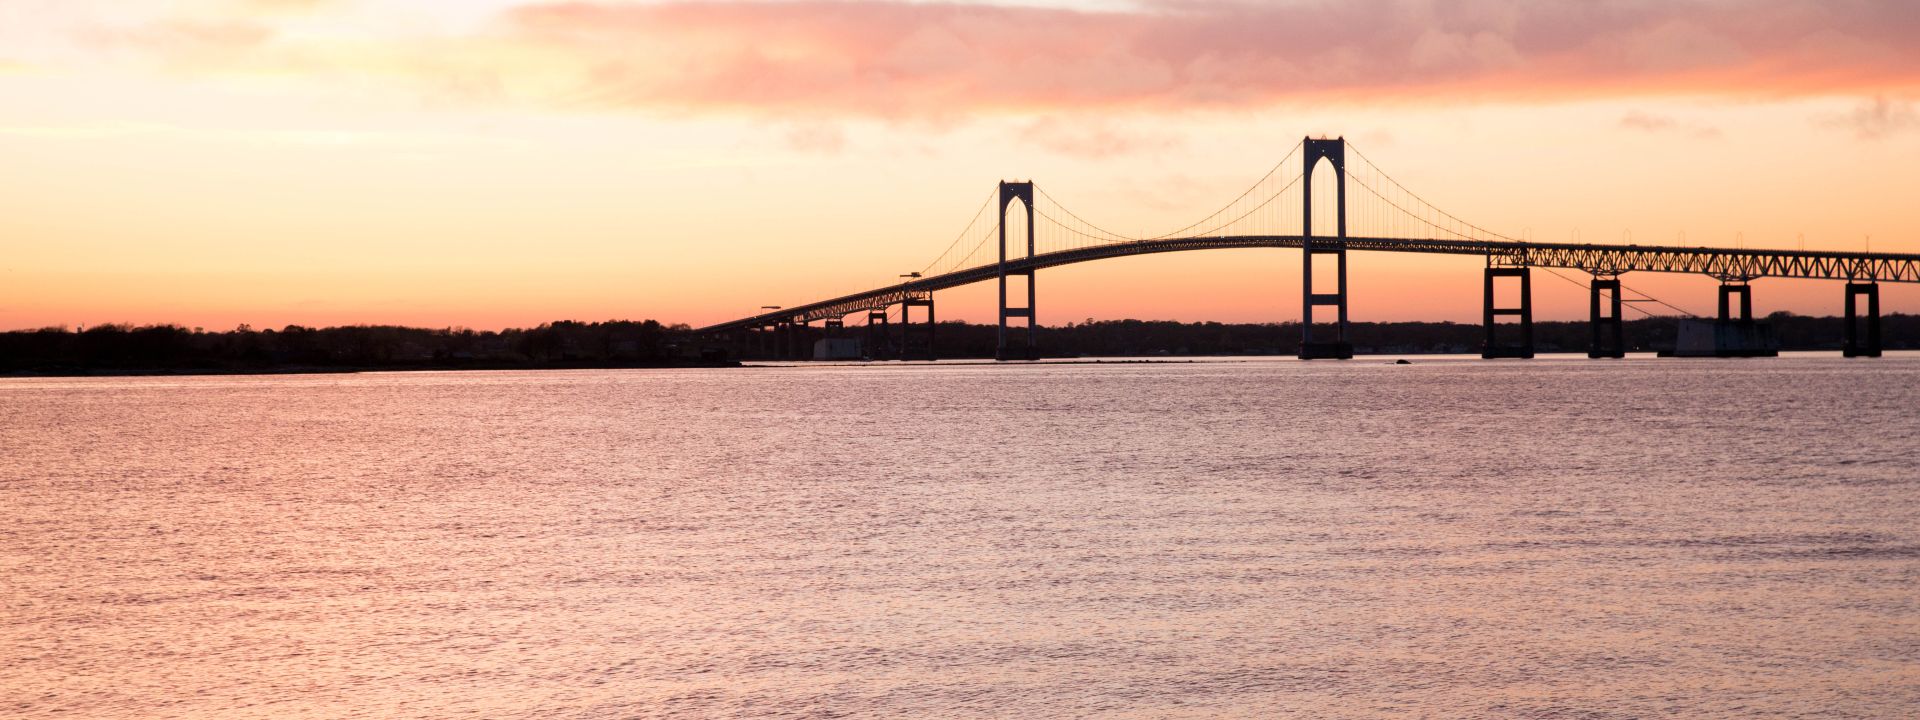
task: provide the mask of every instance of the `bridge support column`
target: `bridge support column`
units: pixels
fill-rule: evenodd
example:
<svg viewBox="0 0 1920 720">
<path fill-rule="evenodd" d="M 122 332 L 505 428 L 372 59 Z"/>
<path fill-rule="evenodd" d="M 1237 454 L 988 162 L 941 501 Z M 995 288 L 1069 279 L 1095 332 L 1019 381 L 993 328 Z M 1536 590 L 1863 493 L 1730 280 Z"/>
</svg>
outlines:
<svg viewBox="0 0 1920 720">
<path fill-rule="evenodd" d="M 1303 283 L 1302 336 L 1299 353 L 1299 359 L 1350 359 L 1354 354 L 1350 339 L 1347 300 L 1347 280 L 1344 151 L 1344 139 L 1308 139 L 1304 141 L 1303 214 L 1302 238 L 1303 260 Z M 1317 163 L 1324 158 L 1332 164 L 1336 176 L 1337 238 L 1316 240 L 1313 233 L 1312 212 L 1312 176 Z M 1337 264 L 1336 287 L 1332 293 L 1315 292 L 1313 268 L 1316 256 L 1330 256 Z M 1337 320 L 1333 339 L 1317 339 L 1314 332 L 1314 311 L 1317 306 L 1333 306 L 1337 308 Z"/>
<path fill-rule="evenodd" d="M 1485 272 L 1484 312 L 1483 317 L 1486 334 L 1482 357 L 1487 359 L 1502 358 L 1532 358 L 1534 354 L 1530 284 L 1530 267 L 1486 267 Z M 1501 308 L 1496 305 L 1496 278 L 1517 277 L 1520 281 L 1519 308 Z M 1520 338 L 1517 344 L 1502 342 L 1498 336 L 1498 317 L 1519 317 Z"/>
<path fill-rule="evenodd" d="M 889 318 L 886 308 L 870 309 L 867 314 L 866 331 L 864 341 L 864 354 L 871 360 L 882 360 L 887 356 L 887 346 L 890 340 L 889 333 Z"/>
<path fill-rule="evenodd" d="M 1846 284 L 1844 357 L 1880 357 L 1882 353 L 1881 330 L 1878 283 L 1850 283 Z M 1867 299 L 1864 315 L 1858 311 L 1857 302 L 1862 295 Z M 1863 333 L 1860 326 L 1863 320 L 1865 326 Z"/>
<path fill-rule="evenodd" d="M 900 351 L 902 360 L 936 360 L 935 341 L 936 318 L 933 297 L 930 293 L 923 297 L 910 297 L 902 302 L 901 344 Z M 926 308 L 926 323 L 914 323 L 912 310 L 917 307 Z"/>
<path fill-rule="evenodd" d="M 1622 312 L 1621 281 L 1616 277 L 1603 278 L 1596 275 L 1592 280 L 1590 294 L 1590 325 L 1591 335 L 1588 357 L 1593 358 L 1624 358 L 1626 353 Z M 1603 294 L 1610 299 L 1603 305 Z M 1603 316 L 1603 307 L 1607 307 L 1607 314 Z"/>
<path fill-rule="evenodd" d="M 787 360 L 791 358 L 793 341 L 792 324 L 788 321 L 777 321 L 773 327 L 772 349 L 771 358 L 779 360 Z"/>
<path fill-rule="evenodd" d="M 999 185 L 1001 221 L 998 230 L 1000 251 L 998 272 L 999 290 L 999 313 L 996 343 L 996 361 L 1038 359 L 1037 334 L 1035 310 L 1037 293 L 1035 271 L 1031 269 L 1009 271 L 1006 227 L 1004 220 L 1008 205 L 1018 199 L 1026 211 L 1026 258 L 1031 258 L 1035 254 L 1033 198 L 1033 187 L 1031 182 L 1012 183 L 1003 181 Z M 1008 300 L 1008 277 L 1026 277 L 1026 298 L 1024 307 L 1010 307 Z M 1009 318 L 1025 318 L 1024 347 L 1015 347 L 1009 343 Z"/>
<path fill-rule="evenodd" d="M 1732 306 L 1731 295 L 1739 295 L 1738 307 L 1739 313 L 1738 322 L 1752 322 L 1752 309 L 1751 286 L 1743 282 L 1736 283 L 1730 282 L 1724 282 L 1719 286 L 1718 301 L 1718 318 L 1720 322 L 1725 323 L 1736 319 L 1731 317 Z"/>
<path fill-rule="evenodd" d="M 1752 305 L 1752 290 L 1747 277 L 1722 277 L 1718 295 L 1718 317 L 1712 332 L 1712 355 L 1716 357 L 1777 357 L 1777 342 L 1769 327 L 1754 320 Z M 1738 294 L 1737 305 L 1734 298 Z"/>
</svg>

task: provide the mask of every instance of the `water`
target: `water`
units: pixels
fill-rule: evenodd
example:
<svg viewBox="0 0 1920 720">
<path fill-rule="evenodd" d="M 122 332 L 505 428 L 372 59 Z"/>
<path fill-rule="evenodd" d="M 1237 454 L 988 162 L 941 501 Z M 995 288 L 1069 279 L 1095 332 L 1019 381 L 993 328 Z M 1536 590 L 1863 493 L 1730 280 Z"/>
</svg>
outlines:
<svg viewBox="0 0 1920 720">
<path fill-rule="evenodd" d="M 385 374 L 259 377 L 0 380 L 0 715 L 12 717 L 1270 717 L 1912 717 L 1920 695 L 1920 355 L 1866 361 L 1811 356 L 1749 361 L 1452 360 L 1158 364 Z"/>
</svg>

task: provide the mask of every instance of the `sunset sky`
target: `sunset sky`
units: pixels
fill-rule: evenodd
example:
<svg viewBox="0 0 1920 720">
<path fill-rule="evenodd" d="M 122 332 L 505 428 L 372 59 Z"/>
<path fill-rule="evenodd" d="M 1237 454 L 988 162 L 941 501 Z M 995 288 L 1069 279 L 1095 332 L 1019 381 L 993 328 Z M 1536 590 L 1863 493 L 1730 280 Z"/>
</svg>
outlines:
<svg viewBox="0 0 1920 720">
<path fill-rule="evenodd" d="M 1775 246 L 1920 253 L 1920 2 L 1822 0 L 1723 2 L 1044 0 L 1014 4 L 897 2 L 607 2 L 332 0 L 0 0 L 0 328 L 128 322 L 214 327 L 380 323 L 494 328 L 561 319 L 652 318 L 698 325 L 874 286 L 923 266 L 950 243 L 997 180 L 1031 178 L 1087 218 L 1125 232 L 1161 233 L 1206 215 L 1247 187 L 1305 135 L 1344 135 L 1403 183 L 1452 213 L 1499 231 L 1541 240 Z M 1041 323 L 1097 318 L 1280 321 L 1298 319 L 1298 252 L 1241 250 L 1126 258 L 1041 272 Z M 1478 321 L 1480 262 L 1472 258 L 1354 254 L 1353 318 Z M 1835 315 L 1842 299 L 1839 282 L 1759 280 L 1755 310 Z M 1626 282 L 1698 313 L 1713 309 L 1711 279 L 1631 274 Z M 1585 290 L 1547 276 L 1535 280 L 1541 318 L 1585 317 Z M 942 319 L 992 320 L 991 288 L 981 285 L 940 295 Z M 1886 285 L 1888 311 L 1920 312 L 1920 287 Z"/>
</svg>

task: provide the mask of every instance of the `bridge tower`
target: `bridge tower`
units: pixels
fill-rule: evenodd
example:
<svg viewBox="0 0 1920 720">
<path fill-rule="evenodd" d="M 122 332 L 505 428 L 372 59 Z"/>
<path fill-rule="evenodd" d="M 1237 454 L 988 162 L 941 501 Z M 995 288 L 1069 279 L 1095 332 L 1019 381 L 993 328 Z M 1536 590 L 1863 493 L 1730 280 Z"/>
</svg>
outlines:
<svg viewBox="0 0 1920 720">
<path fill-rule="evenodd" d="M 1033 186 L 1031 182 L 1003 182 L 999 182 L 999 219 L 998 223 L 999 253 L 998 281 L 999 313 L 996 349 L 996 361 L 1038 359 L 1037 334 L 1035 312 L 1036 290 L 1035 271 L 1031 268 L 1019 271 L 1008 271 L 1008 250 L 1005 220 L 1008 205 L 1016 200 L 1020 201 L 1026 214 L 1026 257 L 1031 258 L 1035 252 Z M 1024 307 L 1008 307 L 1008 276 L 1026 277 L 1026 300 Z M 1008 339 L 1008 321 L 1010 317 L 1025 318 L 1025 348 L 1011 348 Z"/>
<path fill-rule="evenodd" d="M 1299 354 L 1300 359 L 1349 359 L 1354 355 L 1349 333 L 1347 297 L 1347 272 L 1345 195 L 1344 138 L 1316 139 L 1309 137 L 1304 140 L 1303 213 L 1302 239 L 1303 257 L 1303 284 L 1302 336 Z M 1313 234 L 1312 213 L 1312 180 L 1314 170 L 1321 159 L 1329 160 L 1335 172 L 1337 207 L 1337 237 L 1316 242 Z M 1337 264 L 1336 287 L 1332 293 L 1315 292 L 1313 264 L 1317 255 L 1331 255 Z M 1314 308 L 1325 305 L 1337 306 L 1337 320 L 1334 338 L 1330 340 L 1316 340 L 1314 332 Z"/>
</svg>

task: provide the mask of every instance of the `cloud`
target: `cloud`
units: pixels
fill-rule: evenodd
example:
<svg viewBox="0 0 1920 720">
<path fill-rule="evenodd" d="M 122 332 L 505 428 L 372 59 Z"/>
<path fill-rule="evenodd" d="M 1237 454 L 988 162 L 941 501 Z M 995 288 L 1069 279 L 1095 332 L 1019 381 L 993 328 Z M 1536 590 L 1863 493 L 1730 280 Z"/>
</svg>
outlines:
<svg viewBox="0 0 1920 720">
<path fill-rule="evenodd" d="M 1920 46 L 1906 40 L 1920 29 L 1920 12 L 1907 2 L 1824 3 L 1811 0 L 1765 0 L 1736 4 L 1714 2 L 1474 0 L 1446 3 L 1411 0 L 1316 0 L 1272 6 L 1219 0 L 1157 1 L 1130 12 L 1085 12 L 1053 8 L 802 0 L 778 3 L 690 2 L 639 5 L 579 2 L 522 6 L 504 18 L 507 37 L 577 61 L 580 97 L 601 106 L 810 111 L 888 116 L 934 113 L 1071 109 L 1133 110 L 1260 106 L 1288 99 L 1327 97 L 1343 100 L 1496 98 L 1519 101 L 1636 94 L 1801 95 L 1920 83 Z"/>
<path fill-rule="evenodd" d="M 258 47 L 273 37 L 273 30 L 264 24 L 247 21 L 169 19 L 127 29 L 98 29 L 83 34 L 86 38 L 103 45 L 117 45 L 150 50 L 163 54 L 188 53 L 206 51 L 242 50 Z"/>
<path fill-rule="evenodd" d="M 156 53 L 225 58 L 241 70 L 251 64 L 408 81 L 435 93 L 478 86 L 474 101 L 527 102 L 570 109 L 832 118 L 861 117 L 951 124 L 978 114 L 1171 112 L 1269 107 L 1286 102 L 1547 102 L 1572 99 L 1683 95 L 1761 98 L 1901 92 L 1920 88 L 1920 6 L 1905 0 L 1754 0 L 1738 3 L 1709 0 L 1308 0 L 1271 4 L 1226 0 L 1142 0 L 1124 10 L 1090 11 L 1050 7 L 914 2 L 697 0 L 655 3 L 559 2 L 512 6 L 478 29 L 451 36 L 325 38 L 273 33 L 263 14 L 245 22 L 160 25 L 129 35 Z"/>
<path fill-rule="evenodd" d="M 796 151 L 832 155 L 844 151 L 847 142 L 844 130 L 837 125 L 821 123 L 808 123 L 793 126 L 788 129 L 785 137 L 788 147 Z"/>
<path fill-rule="evenodd" d="M 1722 132 L 1717 128 L 1693 122 L 1684 122 L 1670 116 L 1651 114 L 1639 111 L 1632 111 L 1623 116 L 1619 122 L 1620 127 L 1652 134 L 1678 134 L 1700 139 L 1720 138 Z"/>
<path fill-rule="evenodd" d="M 1916 113 L 1913 102 L 1894 100 L 1879 95 L 1863 102 L 1846 114 L 1825 118 L 1822 124 L 1849 130 L 1862 140 L 1878 140 L 1900 132 L 1920 128 L 1920 113 Z"/>
<path fill-rule="evenodd" d="M 1019 131 L 1021 140 L 1047 151 L 1080 158 L 1099 159 L 1172 149 L 1182 143 L 1177 136 L 1121 128 L 1109 121 L 1093 118 L 1063 119 L 1057 116 L 1049 116 L 1028 124 Z"/>
</svg>

